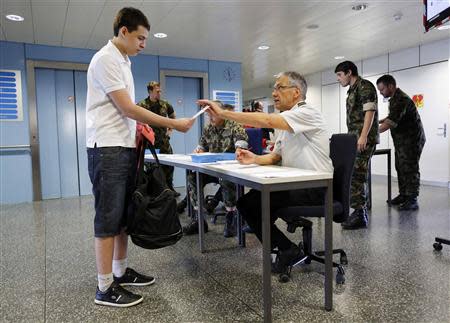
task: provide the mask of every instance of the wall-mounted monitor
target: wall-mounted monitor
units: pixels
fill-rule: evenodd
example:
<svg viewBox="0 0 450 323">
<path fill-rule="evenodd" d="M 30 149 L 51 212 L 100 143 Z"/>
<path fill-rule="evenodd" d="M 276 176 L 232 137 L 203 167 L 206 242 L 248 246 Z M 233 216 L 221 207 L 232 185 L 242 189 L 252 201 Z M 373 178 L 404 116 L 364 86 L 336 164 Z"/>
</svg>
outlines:
<svg viewBox="0 0 450 323">
<path fill-rule="evenodd" d="M 447 23 L 450 23 L 450 0 L 424 0 L 424 15 L 423 19 L 425 30 L 426 31 Z"/>
</svg>

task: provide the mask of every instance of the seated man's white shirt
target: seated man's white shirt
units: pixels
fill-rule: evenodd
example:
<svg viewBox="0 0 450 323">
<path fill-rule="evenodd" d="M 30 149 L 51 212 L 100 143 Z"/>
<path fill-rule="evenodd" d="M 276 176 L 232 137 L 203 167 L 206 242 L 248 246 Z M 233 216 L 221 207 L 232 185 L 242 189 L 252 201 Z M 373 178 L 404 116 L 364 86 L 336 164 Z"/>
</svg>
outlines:
<svg viewBox="0 0 450 323">
<path fill-rule="evenodd" d="M 86 108 L 86 143 L 88 148 L 93 148 L 96 143 L 98 147 L 118 146 L 127 147 L 135 147 L 136 121 L 126 117 L 122 113 L 114 104 L 108 94 L 117 90 L 126 89 L 134 104 L 135 98 L 134 82 L 131 70 L 131 63 L 128 57 L 124 57 L 113 43 L 110 41 L 106 45 L 95 54 L 90 63 L 87 75 L 87 84 L 88 86 Z"/>
<path fill-rule="evenodd" d="M 323 118 L 321 112 L 307 104 L 302 102 L 297 104 L 289 110 L 284 111 L 280 114 L 290 126 L 293 132 L 285 130 L 278 130 L 275 135 L 275 144 L 273 153 L 280 155 L 282 159 L 282 166 L 292 167 L 311 170 L 333 172 L 332 162 L 329 156 L 329 135 Z"/>
</svg>

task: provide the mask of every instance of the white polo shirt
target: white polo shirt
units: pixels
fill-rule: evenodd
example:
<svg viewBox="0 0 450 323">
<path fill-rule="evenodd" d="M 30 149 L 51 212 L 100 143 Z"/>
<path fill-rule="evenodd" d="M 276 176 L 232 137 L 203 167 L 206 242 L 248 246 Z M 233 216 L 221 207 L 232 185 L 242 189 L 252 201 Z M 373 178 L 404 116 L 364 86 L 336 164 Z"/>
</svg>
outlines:
<svg viewBox="0 0 450 323">
<path fill-rule="evenodd" d="M 333 171 L 332 161 L 329 156 L 329 135 L 323 118 L 321 112 L 314 108 L 304 102 L 299 102 L 289 110 L 284 111 L 280 114 L 294 131 L 292 133 L 286 130 L 277 130 L 274 139 L 275 144 L 273 152 L 281 156 L 283 166 L 312 170 L 331 172 Z"/>
<path fill-rule="evenodd" d="M 107 45 L 100 49 L 93 57 L 90 63 L 87 74 L 86 126 L 86 144 L 88 148 L 93 148 L 96 143 L 98 147 L 118 146 L 127 147 L 135 147 L 135 140 L 136 124 L 135 120 L 128 118 L 113 104 L 112 100 L 108 97 L 108 93 L 125 88 L 128 92 L 132 101 L 135 102 L 135 97 L 134 82 L 131 70 L 131 62 L 127 56 L 124 57 L 116 46 L 110 40 Z"/>
</svg>

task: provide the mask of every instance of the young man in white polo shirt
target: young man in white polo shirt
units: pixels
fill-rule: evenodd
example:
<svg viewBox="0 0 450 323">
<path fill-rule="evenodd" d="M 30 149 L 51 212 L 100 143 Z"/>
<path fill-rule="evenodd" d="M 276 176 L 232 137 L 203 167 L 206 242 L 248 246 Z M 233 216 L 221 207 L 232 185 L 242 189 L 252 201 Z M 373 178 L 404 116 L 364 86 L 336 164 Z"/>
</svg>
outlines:
<svg viewBox="0 0 450 323">
<path fill-rule="evenodd" d="M 95 54 L 90 63 L 87 76 L 86 133 L 88 156 L 88 168 L 95 198 L 95 216 L 94 223 L 96 260 L 98 273 L 98 285 L 95 300 L 96 304 L 120 307 L 129 307 L 142 302 L 143 297 L 128 291 L 121 287 L 125 285 L 143 286 L 153 284 L 155 278 L 140 274 L 127 266 L 127 255 L 128 237 L 124 230 L 128 213 L 133 211 L 131 197 L 134 189 L 137 157 L 135 147 L 136 121 L 152 125 L 172 128 L 185 132 L 190 129 L 194 121 L 190 119 L 171 119 L 162 117 L 136 105 L 135 101 L 134 84 L 129 56 L 135 56 L 145 48 L 150 28 L 147 18 L 140 10 L 132 8 L 123 8 L 118 13 L 114 22 L 114 38 Z"/>
<path fill-rule="evenodd" d="M 222 110 L 209 100 L 200 100 L 199 105 L 210 105 L 209 113 L 220 116 L 220 118 L 229 119 L 256 127 L 277 129 L 275 135 L 275 146 L 272 153 L 264 155 L 256 155 L 249 151 L 240 149 L 236 153 L 237 160 L 243 164 L 271 165 L 280 163 L 284 166 L 328 172 L 333 172 L 332 162 L 329 156 L 329 134 L 320 111 L 305 103 L 307 88 L 307 84 L 303 76 L 296 72 L 286 72 L 278 74 L 272 95 L 275 108 L 281 111 L 281 114 L 251 113 L 241 113 Z M 275 213 L 279 208 L 297 205 L 307 205 L 320 204 L 324 202 L 324 189 L 306 189 L 292 191 L 272 192 L 270 197 L 271 229 L 271 239 L 272 249 L 278 249 L 277 259 L 272 270 L 276 272 L 285 272 L 288 266 L 304 255 L 303 251 L 286 237 L 275 225 L 276 218 Z M 261 195 L 258 190 L 251 190 L 237 202 L 237 208 L 261 242 L 262 240 Z"/>
</svg>

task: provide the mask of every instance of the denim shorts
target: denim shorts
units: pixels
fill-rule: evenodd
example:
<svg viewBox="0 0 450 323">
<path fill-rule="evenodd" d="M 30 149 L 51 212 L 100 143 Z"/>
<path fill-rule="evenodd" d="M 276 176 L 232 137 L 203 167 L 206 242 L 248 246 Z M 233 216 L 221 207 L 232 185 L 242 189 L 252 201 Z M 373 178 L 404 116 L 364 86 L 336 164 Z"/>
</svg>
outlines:
<svg viewBox="0 0 450 323">
<path fill-rule="evenodd" d="M 133 210 L 132 195 L 135 189 L 135 181 L 137 162 L 136 148 L 116 147 L 96 147 L 87 149 L 88 159 L 88 167 L 90 179 L 93 186 L 93 192 L 95 199 L 95 208 L 94 229 L 95 237 L 109 237 L 118 235 L 126 225 L 127 217 Z"/>
</svg>

